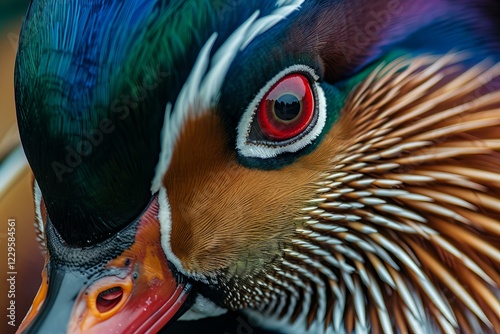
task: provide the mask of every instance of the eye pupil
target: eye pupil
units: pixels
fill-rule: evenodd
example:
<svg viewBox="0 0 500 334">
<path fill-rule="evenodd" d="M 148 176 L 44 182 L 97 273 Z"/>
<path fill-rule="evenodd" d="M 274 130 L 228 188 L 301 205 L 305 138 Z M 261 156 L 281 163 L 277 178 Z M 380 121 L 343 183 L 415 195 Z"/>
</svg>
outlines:
<svg viewBox="0 0 500 334">
<path fill-rule="evenodd" d="M 301 110 L 301 104 L 299 99 L 295 95 L 291 94 L 284 94 L 275 101 L 274 106 L 274 112 L 277 118 L 280 120 L 287 122 L 294 120 L 300 114 Z"/>
</svg>

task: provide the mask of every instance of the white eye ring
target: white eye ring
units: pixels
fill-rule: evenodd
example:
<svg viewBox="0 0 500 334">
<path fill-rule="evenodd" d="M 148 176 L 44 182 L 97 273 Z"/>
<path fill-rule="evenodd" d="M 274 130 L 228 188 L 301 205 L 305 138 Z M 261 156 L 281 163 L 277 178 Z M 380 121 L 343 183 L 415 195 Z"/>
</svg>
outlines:
<svg viewBox="0 0 500 334">
<path fill-rule="evenodd" d="M 317 81 L 319 77 L 311 67 L 304 65 L 294 65 L 282 71 L 270 80 L 259 92 L 250 104 L 243 114 L 237 128 L 237 134 L 236 147 L 240 155 L 249 158 L 260 158 L 264 159 L 273 158 L 283 153 L 293 153 L 298 151 L 311 144 L 321 133 L 325 125 L 326 119 L 326 98 L 323 90 Z M 282 142 L 278 144 L 270 142 L 259 142 L 249 139 L 250 133 L 257 109 L 260 103 L 266 94 L 279 80 L 292 73 L 307 73 L 315 80 L 312 84 L 315 95 L 317 120 L 308 131 L 305 135 Z"/>
</svg>

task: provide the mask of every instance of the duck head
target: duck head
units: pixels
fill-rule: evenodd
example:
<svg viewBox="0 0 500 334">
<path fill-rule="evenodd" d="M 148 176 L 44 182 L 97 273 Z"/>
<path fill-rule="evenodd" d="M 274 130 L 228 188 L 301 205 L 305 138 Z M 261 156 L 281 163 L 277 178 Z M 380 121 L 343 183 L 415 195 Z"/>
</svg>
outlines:
<svg viewBox="0 0 500 334">
<path fill-rule="evenodd" d="M 229 309 L 264 315 L 263 326 L 301 332 L 382 330 L 419 331 L 429 325 L 447 330 L 459 327 L 490 329 L 499 325 L 497 310 L 499 243 L 499 140 L 497 44 L 491 33 L 497 29 L 488 8 L 498 8 L 486 0 L 483 7 L 427 1 L 358 1 L 354 2 L 282 0 L 278 1 L 134 1 L 33 0 L 22 31 L 16 67 L 16 99 L 22 143 L 35 177 L 35 198 L 39 233 L 47 256 L 40 289 L 19 333 L 154 333 L 184 314 L 185 320 L 217 315 Z M 480 61 L 492 55 L 490 63 Z"/>
</svg>

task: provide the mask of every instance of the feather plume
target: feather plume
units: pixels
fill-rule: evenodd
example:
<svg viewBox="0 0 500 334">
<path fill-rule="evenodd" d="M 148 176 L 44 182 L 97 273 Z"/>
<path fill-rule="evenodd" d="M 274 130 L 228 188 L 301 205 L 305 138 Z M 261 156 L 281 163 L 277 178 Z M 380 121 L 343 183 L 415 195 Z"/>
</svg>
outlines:
<svg viewBox="0 0 500 334">
<path fill-rule="evenodd" d="M 453 333 L 459 329 L 492 333 L 500 327 L 499 279 L 500 255 L 500 93 L 494 88 L 500 77 L 500 65 L 485 61 L 466 69 L 461 66 L 464 54 L 448 54 L 441 57 L 426 56 L 411 59 L 400 59 L 379 66 L 360 84 L 347 100 L 340 120 L 321 147 L 342 146 L 331 162 L 331 167 L 316 183 L 317 197 L 308 202 L 294 239 L 288 244 L 282 261 L 262 279 L 263 285 L 280 288 L 295 312 L 285 314 L 277 307 L 266 308 L 268 316 L 287 321 L 306 321 L 311 331 L 316 321 L 325 332 L 392 332 L 394 328 L 403 333 L 437 330 Z M 339 140 L 339 133 L 349 133 L 343 140 Z M 326 304 L 319 296 L 326 296 Z"/>
</svg>

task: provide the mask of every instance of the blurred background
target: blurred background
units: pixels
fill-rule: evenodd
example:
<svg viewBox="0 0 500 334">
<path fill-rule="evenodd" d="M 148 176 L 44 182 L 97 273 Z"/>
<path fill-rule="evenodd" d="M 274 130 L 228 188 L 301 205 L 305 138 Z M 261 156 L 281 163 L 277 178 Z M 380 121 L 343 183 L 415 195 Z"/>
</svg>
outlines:
<svg viewBox="0 0 500 334">
<path fill-rule="evenodd" d="M 13 82 L 13 72 L 19 32 L 22 22 L 23 16 L 29 1 L 25 0 L 0 0 L 0 280 L 0 333 L 12 334 L 21 322 L 28 309 L 41 281 L 40 273 L 43 265 L 43 258 L 36 240 L 36 236 L 34 228 L 34 210 L 32 192 L 32 176 L 20 148 L 15 113 Z M 7 228 L 9 219 L 15 219 L 16 236 L 15 291 L 15 327 L 9 325 L 7 316 L 8 312 L 7 308 L 9 303 L 8 292 L 7 272 L 12 271 L 7 269 Z"/>
</svg>

